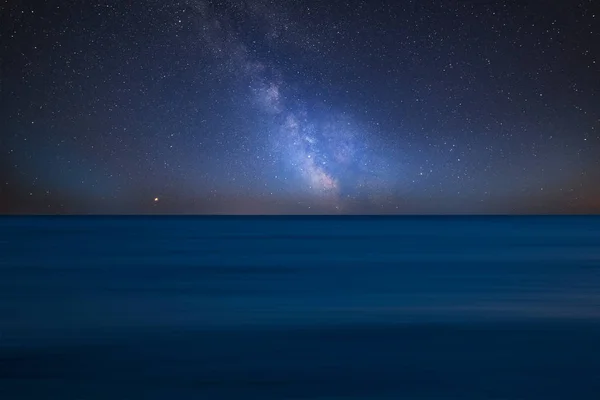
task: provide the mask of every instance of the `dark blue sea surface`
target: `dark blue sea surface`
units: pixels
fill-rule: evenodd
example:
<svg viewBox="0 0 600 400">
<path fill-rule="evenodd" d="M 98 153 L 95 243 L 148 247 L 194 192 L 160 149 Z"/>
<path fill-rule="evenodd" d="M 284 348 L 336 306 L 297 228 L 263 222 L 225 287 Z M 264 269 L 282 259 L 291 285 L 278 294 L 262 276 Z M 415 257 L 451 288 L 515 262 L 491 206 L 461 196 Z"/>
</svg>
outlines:
<svg viewBox="0 0 600 400">
<path fill-rule="evenodd" d="M 600 399 L 600 217 L 537 217 L 0 217 L 0 399 L 503 399 Z"/>
</svg>

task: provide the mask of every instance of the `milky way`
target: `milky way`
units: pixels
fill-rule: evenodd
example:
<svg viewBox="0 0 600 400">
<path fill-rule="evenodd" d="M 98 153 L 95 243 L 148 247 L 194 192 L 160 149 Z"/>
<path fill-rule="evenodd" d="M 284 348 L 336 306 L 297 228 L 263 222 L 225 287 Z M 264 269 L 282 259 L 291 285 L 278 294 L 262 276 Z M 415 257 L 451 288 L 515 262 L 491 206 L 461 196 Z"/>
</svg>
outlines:
<svg viewBox="0 0 600 400">
<path fill-rule="evenodd" d="M 190 3 L 198 13 L 198 21 L 203 27 L 203 39 L 207 48 L 212 50 L 214 56 L 224 58 L 231 72 L 249 87 L 252 99 L 271 124 L 270 143 L 274 151 L 302 180 L 300 191 L 306 190 L 320 198 L 326 200 L 337 210 L 341 209 L 343 202 L 343 192 L 348 197 L 354 196 L 356 187 L 367 185 L 371 177 L 363 173 L 371 164 L 364 151 L 364 134 L 353 125 L 351 118 L 345 117 L 339 112 L 329 109 L 317 117 L 303 106 L 301 100 L 286 98 L 285 92 L 289 86 L 273 66 L 251 57 L 246 47 L 226 22 L 210 12 L 210 7 L 206 2 L 196 1 Z M 267 37 L 275 37 L 278 28 L 263 20 L 269 27 Z M 247 17 L 252 17 L 252 9 L 243 9 Z M 234 8 L 242 3 L 230 1 L 229 6 Z"/>
</svg>

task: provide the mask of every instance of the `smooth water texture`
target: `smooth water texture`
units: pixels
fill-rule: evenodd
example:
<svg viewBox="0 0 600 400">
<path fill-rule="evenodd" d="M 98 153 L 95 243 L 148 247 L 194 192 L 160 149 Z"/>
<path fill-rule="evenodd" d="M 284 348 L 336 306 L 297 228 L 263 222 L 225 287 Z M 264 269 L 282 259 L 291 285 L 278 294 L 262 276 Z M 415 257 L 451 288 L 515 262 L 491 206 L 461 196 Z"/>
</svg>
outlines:
<svg viewBox="0 0 600 400">
<path fill-rule="evenodd" d="M 600 218 L 594 217 L 0 217 L 0 399 L 544 399 L 597 399 L 600 392 Z"/>
</svg>

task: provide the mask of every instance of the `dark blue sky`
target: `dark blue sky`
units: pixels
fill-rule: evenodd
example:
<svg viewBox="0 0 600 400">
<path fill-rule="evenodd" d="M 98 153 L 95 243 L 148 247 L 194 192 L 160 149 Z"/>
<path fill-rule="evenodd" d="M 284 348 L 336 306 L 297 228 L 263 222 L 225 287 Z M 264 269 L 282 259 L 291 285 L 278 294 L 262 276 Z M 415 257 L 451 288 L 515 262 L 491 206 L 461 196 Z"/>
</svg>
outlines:
<svg viewBox="0 0 600 400">
<path fill-rule="evenodd" d="M 34 212 L 279 213 L 363 213 L 598 212 L 600 208 L 600 23 L 592 1 L 344 1 L 192 0 L 127 2 L 93 1 L 15 3 L 2 5 L 0 181 L 0 211 L 6 213 Z"/>
</svg>

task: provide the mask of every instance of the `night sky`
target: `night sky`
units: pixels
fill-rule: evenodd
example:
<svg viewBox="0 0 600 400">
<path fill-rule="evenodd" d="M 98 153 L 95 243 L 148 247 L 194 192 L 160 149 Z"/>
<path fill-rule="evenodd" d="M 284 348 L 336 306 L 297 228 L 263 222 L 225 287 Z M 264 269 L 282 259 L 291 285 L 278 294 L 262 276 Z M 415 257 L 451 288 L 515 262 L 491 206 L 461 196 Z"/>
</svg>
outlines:
<svg viewBox="0 0 600 400">
<path fill-rule="evenodd" d="M 395 1 L 190 0 L 186 1 L 5 1 L 1 3 L 0 213 L 200 213 L 253 214 L 322 213 L 341 214 L 386 213 L 600 213 L 600 12 L 592 0 L 534 1 L 441 0 Z"/>
</svg>

